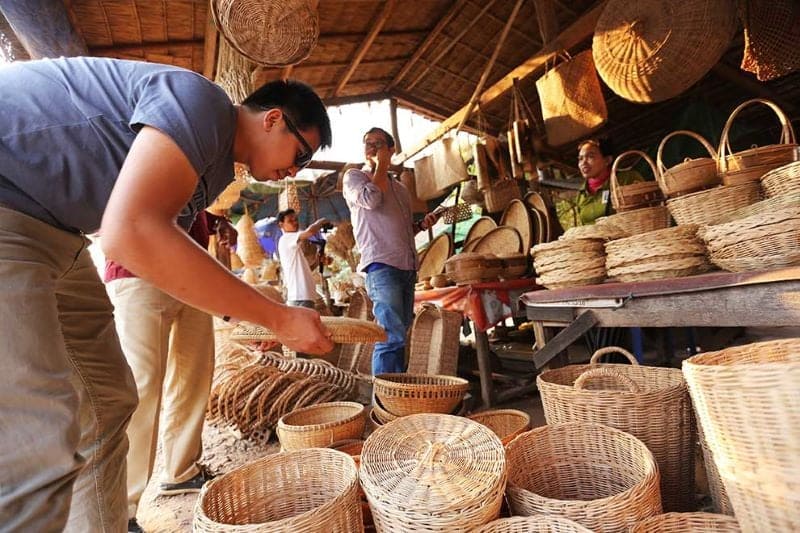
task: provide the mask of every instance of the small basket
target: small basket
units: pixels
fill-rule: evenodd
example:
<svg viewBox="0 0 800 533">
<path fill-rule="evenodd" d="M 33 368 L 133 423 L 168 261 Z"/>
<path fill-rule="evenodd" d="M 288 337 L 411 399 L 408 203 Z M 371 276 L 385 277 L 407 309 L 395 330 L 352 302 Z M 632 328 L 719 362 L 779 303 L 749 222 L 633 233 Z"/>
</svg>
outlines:
<svg viewBox="0 0 800 533">
<path fill-rule="evenodd" d="M 769 171 L 761 177 L 761 185 L 766 197 L 770 198 L 785 195 L 791 195 L 800 194 L 800 161 L 796 161 Z"/>
<path fill-rule="evenodd" d="M 334 531 L 351 532 L 363 531 L 362 516 L 358 492 L 358 472 L 353 458 L 339 451 L 319 448 L 269 455 L 238 468 L 205 484 L 201 491 L 194 510 L 193 531 L 205 533 L 227 533 L 261 532 L 294 533 L 300 531 L 327 533 Z"/>
<path fill-rule="evenodd" d="M 658 171 L 652 160 L 646 153 L 636 150 L 631 150 L 620 154 L 613 163 L 611 171 L 610 184 L 612 205 L 616 211 L 625 211 L 653 205 L 664 201 L 663 196 L 656 181 L 645 181 L 622 186 L 618 184 L 617 170 L 621 161 L 625 158 L 632 155 L 640 155 L 650 167 L 654 177 L 658 177 Z"/>
<path fill-rule="evenodd" d="M 490 213 L 494 213 L 502 211 L 509 205 L 512 200 L 521 198 L 519 186 L 515 179 L 500 179 L 492 182 L 490 187 L 484 190 L 484 199 L 486 211 Z"/>
<path fill-rule="evenodd" d="M 638 521 L 661 513 L 658 470 L 652 454 L 641 441 L 624 432 L 604 425 L 576 422 L 574 423 L 551 424 L 533 429 L 516 437 L 506 448 L 509 474 L 507 493 L 511 514 L 527 516 L 541 514 L 558 516 L 572 520 L 597 533 L 625 531 Z"/>
<path fill-rule="evenodd" d="M 530 428 L 530 416 L 525 412 L 514 409 L 497 409 L 485 411 L 467 417 L 484 425 L 493 431 L 501 440 L 504 446 L 511 442 L 515 437 Z"/>
<path fill-rule="evenodd" d="M 452 376 L 396 373 L 375 375 L 373 386 L 374 394 L 388 411 L 397 416 L 405 416 L 418 413 L 451 413 L 463 400 L 464 396 L 469 389 L 469 382 L 464 379 Z"/>
<path fill-rule="evenodd" d="M 661 142 L 658 148 L 656 163 L 658 171 L 656 179 L 665 197 L 672 197 L 709 188 L 718 185 L 720 181 L 717 171 L 716 152 L 712 146 L 701 136 L 691 131 L 685 130 L 678 130 L 667 135 Z M 663 149 L 668 140 L 678 135 L 688 136 L 700 142 L 709 154 L 709 158 L 687 159 L 683 162 L 668 169 L 664 166 L 662 158 Z"/>
<path fill-rule="evenodd" d="M 667 513 L 649 518 L 641 521 L 630 529 L 629 533 L 704 533 L 708 532 L 719 533 L 739 533 L 741 530 L 736 519 L 730 516 L 703 512 L 694 512 L 690 513 Z"/>
<path fill-rule="evenodd" d="M 724 185 L 737 185 L 758 180 L 769 171 L 800 159 L 800 149 L 796 143 L 794 131 L 788 118 L 782 110 L 777 105 L 770 101 L 758 98 L 749 100 L 739 105 L 731 114 L 726 123 L 721 136 L 718 156 L 719 174 Z M 733 153 L 730 146 L 729 135 L 734 118 L 745 108 L 758 103 L 765 105 L 771 109 L 777 116 L 781 125 L 781 136 L 778 144 L 761 147 L 756 147 Z"/>
<path fill-rule="evenodd" d="M 450 311 L 426 302 L 417 313 L 413 321 L 410 333 L 408 365 L 407 372 L 411 374 L 453 375 L 457 373 L 460 332 L 463 317 L 460 312 Z"/>
<path fill-rule="evenodd" d="M 598 218 L 594 224 L 611 224 L 619 228 L 630 236 L 666 228 L 670 226 L 670 213 L 666 207 L 660 206 L 647 207 L 618 213 L 605 217 Z"/>
<path fill-rule="evenodd" d="M 486 255 L 473 252 L 462 252 L 448 259 L 445 263 L 445 271 L 447 275 L 451 280 L 458 285 L 466 285 L 496 280 L 501 272 L 501 264 Z"/>
<path fill-rule="evenodd" d="M 335 442 L 347 439 L 357 439 L 362 436 L 365 426 L 365 407 L 357 402 L 330 402 L 302 408 L 291 412 L 280 418 L 277 427 L 277 433 L 283 450 L 296 450 L 309 448 L 326 447 Z"/>
<path fill-rule="evenodd" d="M 761 193 L 758 181 L 737 185 L 721 186 L 706 190 L 688 194 L 667 200 L 667 209 L 678 224 L 694 224 L 701 225 L 714 224 L 736 210 L 740 209 L 760 200 Z"/>
<path fill-rule="evenodd" d="M 503 518 L 493 521 L 478 529 L 473 533 L 591 533 L 591 531 L 577 523 L 567 519 L 554 516 L 550 516 L 538 515 L 540 516 L 519 517 Z"/>
</svg>

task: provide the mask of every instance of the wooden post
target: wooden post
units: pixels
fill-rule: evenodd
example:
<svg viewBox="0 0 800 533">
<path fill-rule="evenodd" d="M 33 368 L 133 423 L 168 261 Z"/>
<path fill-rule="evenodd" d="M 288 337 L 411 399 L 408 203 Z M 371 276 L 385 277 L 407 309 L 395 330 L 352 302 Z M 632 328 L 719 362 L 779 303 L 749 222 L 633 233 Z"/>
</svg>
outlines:
<svg viewBox="0 0 800 533">
<path fill-rule="evenodd" d="M 205 31 L 204 48 L 203 75 L 207 78 L 213 81 L 215 73 L 215 69 L 217 62 L 217 54 L 219 37 L 219 33 L 216 28 L 210 8 L 209 7 Z"/>
<path fill-rule="evenodd" d="M 394 148 L 395 154 L 399 153 L 402 151 L 397 118 L 397 107 L 398 103 L 396 98 L 390 98 L 389 102 L 390 104 L 390 115 L 392 135 L 395 141 L 395 146 Z"/>
<path fill-rule="evenodd" d="M 546 45 L 552 41 L 558 34 L 559 25 L 555 8 L 554 0 L 534 0 L 536 16 L 538 25 L 542 39 L 542 43 Z"/>
<path fill-rule="evenodd" d="M 2 0 L 0 4 L 0 10 L 21 43 L 32 59 L 51 57 L 88 55 L 87 47 L 83 38 L 76 30 L 71 22 L 64 3 L 60 0 Z"/>
</svg>

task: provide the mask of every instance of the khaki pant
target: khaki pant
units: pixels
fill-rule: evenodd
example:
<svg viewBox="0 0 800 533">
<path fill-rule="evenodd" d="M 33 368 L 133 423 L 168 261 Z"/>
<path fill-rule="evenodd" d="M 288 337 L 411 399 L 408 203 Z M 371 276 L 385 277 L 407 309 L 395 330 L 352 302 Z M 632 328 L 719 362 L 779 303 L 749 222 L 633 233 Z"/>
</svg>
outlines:
<svg viewBox="0 0 800 533">
<path fill-rule="evenodd" d="M 15 211 L 0 207 L 0 531 L 124 531 L 126 522 L 124 461 L 128 449 L 125 428 L 137 400 L 132 374 L 122 354 L 113 321 L 112 308 L 87 249 L 88 241 L 80 235 L 70 234 Z"/>
<path fill-rule="evenodd" d="M 130 446 L 127 471 L 128 489 L 128 517 L 135 517 L 138 504 L 152 474 L 159 430 L 159 412 L 162 411 L 161 441 L 166 473 L 163 482 L 176 483 L 186 481 L 199 473 L 198 462 L 202 453 L 201 435 L 213 371 L 214 343 L 212 317 L 175 299 L 139 278 L 120 278 L 109 283 L 106 288 L 114 305 L 117 328 L 124 353 L 134 374 L 140 401 L 128 427 Z"/>
</svg>

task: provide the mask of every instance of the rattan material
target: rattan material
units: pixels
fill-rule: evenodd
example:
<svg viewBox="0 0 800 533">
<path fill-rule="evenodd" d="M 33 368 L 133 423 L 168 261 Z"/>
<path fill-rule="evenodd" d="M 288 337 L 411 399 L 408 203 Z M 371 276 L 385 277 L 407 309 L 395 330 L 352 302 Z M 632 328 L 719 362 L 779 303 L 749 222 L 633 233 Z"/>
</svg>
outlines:
<svg viewBox="0 0 800 533">
<path fill-rule="evenodd" d="M 645 103 L 662 101 L 680 94 L 701 79 L 719 60 L 727 49 L 737 25 L 734 7 L 730 0 L 687 0 L 676 2 L 669 0 L 645 0 L 634 2 L 626 0 L 611 0 L 606 5 L 596 25 L 592 46 L 595 63 L 600 76 L 614 92 L 631 101 Z"/>
<path fill-rule="evenodd" d="M 519 199 L 521 195 L 519 187 L 515 179 L 499 179 L 492 182 L 489 188 L 484 190 L 484 201 L 487 213 L 495 213 L 504 210 L 513 199 Z"/>
<path fill-rule="evenodd" d="M 713 187 L 721 183 L 717 171 L 716 152 L 706 139 L 692 131 L 684 130 L 678 130 L 667 135 L 658 146 L 656 164 L 658 171 L 656 179 L 663 194 L 668 198 Z M 706 150 L 710 157 L 706 158 L 688 159 L 668 169 L 664 165 L 662 157 L 664 147 L 668 140 L 679 135 L 688 136 L 698 141 Z"/>
<path fill-rule="evenodd" d="M 763 175 L 760 180 L 762 188 L 766 197 L 769 198 L 784 195 L 795 195 L 800 194 L 800 161 L 796 161 L 785 165 L 772 170 Z"/>
<path fill-rule="evenodd" d="M 684 513 L 677 513 L 673 512 L 655 516 L 641 521 L 629 530 L 632 533 L 705 533 L 709 532 L 718 533 L 740 533 L 740 529 L 737 520 L 730 516 L 702 512 Z"/>
<path fill-rule="evenodd" d="M 697 427 L 699 440 L 701 447 L 708 485 L 709 495 L 711 496 L 713 505 L 712 510 L 717 513 L 733 516 L 734 512 L 729 498 L 712 453 L 709 447 L 702 429 L 702 425 L 698 422 Z"/>
<path fill-rule="evenodd" d="M 743 531 L 800 531 L 800 464 L 798 460 L 798 444 L 800 440 L 800 399 L 797 392 L 800 379 L 800 338 L 757 343 L 697 355 L 683 362 L 683 370 L 699 420 L 740 525 Z"/>
<path fill-rule="evenodd" d="M 410 332 L 408 361 L 407 372 L 413 374 L 450 375 L 456 375 L 458 363 L 460 332 L 462 321 L 462 316 L 460 312 L 446 310 L 433 304 L 425 303 L 416 314 Z"/>
<path fill-rule="evenodd" d="M 310 449 L 271 455 L 247 464 L 209 482 L 202 489 L 194 510 L 193 530 L 202 533 L 241 532 L 262 532 L 295 533 L 299 531 L 325 533 L 363 531 L 362 516 L 358 493 L 358 473 L 354 460 L 348 455 L 332 449 Z"/>
<path fill-rule="evenodd" d="M 364 430 L 366 420 L 364 406 L 355 402 L 330 402 L 294 410 L 280 418 L 276 430 L 283 450 L 296 450 L 308 448 L 326 447 L 338 441 L 349 439 L 357 439 L 361 437 Z"/>
<path fill-rule="evenodd" d="M 513 199 L 506 208 L 501 218 L 500 226 L 507 226 L 512 227 L 518 231 L 521 239 L 521 247 L 519 251 L 524 251 L 526 254 L 533 244 L 533 238 L 531 217 L 527 207 L 521 200 Z M 500 254 L 504 252 L 491 252 Z M 512 251 L 508 250 L 505 253 Z"/>
<path fill-rule="evenodd" d="M 484 216 L 475 221 L 475 222 L 470 228 L 465 238 L 465 248 L 468 243 L 477 242 L 480 238 L 491 230 L 497 227 L 497 225 L 493 219 L 487 216 Z"/>
<path fill-rule="evenodd" d="M 418 275 L 418 280 L 424 280 L 434 275 L 444 272 L 444 267 L 445 261 L 451 256 L 453 249 L 452 239 L 448 233 L 442 233 L 433 240 L 425 251 L 425 253 L 419 264 Z"/>
<path fill-rule="evenodd" d="M 555 238 L 555 224 L 551 219 L 550 211 L 541 194 L 532 190 L 526 194 L 523 200 L 525 204 L 529 206 L 537 227 L 534 233 L 536 240 L 534 244 L 538 244 L 548 242 Z"/>
<path fill-rule="evenodd" d="M 515 227 L 501 225 L 485 234 L 475 246 L 472 250 L 477 253 L 498 255 L 521 252 L 523 243 L 519 232 Z"/>
<path fill-rule="evenodd" d="M 445 269 L 448 277 L 458 285 L 464 285 L 488 281 L 497 280 L 498 277 L 502 270 L 502 266 L 498 261 L 487 255 L 481 254 L 474 252 L 462 252 L 447 260 L 445 264 Z"/>
<path fill-rule="evenodd" d="M 517 436 L 530 428 L 530 415 L 522 411 L 514 409 L 495 409 L 481 412 L 467 417 L 484 425 L 493 431 L 501 440 L 504 446 L 510 442 Z"/>
<path fill-rule="evenodd" d="M 640 520 L 661 513 L 661 501 L 659 493 L 659 474 L 653 455 L 641 441 L 625 432 L 599 424 L 574 422 L 553 424 L 533 429 L 516 437 L 506 448 L 509 474 L 507 493 L 511 514 L 527 516 L 537 514 L 553 515 L 571 519 L 594 532 L 623 532 Z"/>
<path fill-rule="evenodd" d="M 796 0 L 748 0 L 739 2 L 739 12 L 744 28 L 745 46 L 741 66 L 742 70 L 755 73 L 761 82 L 777 78 L 800 69 L 800 29 L 798 29 L 798 14 Z"/>
<path fill-rule="evenodd" d="M 596 220 L 594 224 L 612 224 L 621 229 L 629 235 L 635 235 L 669 227 L 670 223 L 670 213 L 665 206 L 660 206 L 648 207 L 617 213 L 606 217 L 602 217 Z"/>
<path fill-rule="evenodd" d="M 345 317 L 321 316 L 321 320 L 326 329 L 331 333 L 331 338 L 334 343 L 346 344 L 383 342 L 387 339 L 385 330 L 375 323 L 368 321 Z M 243 341 L 267 341 L 280 340 L 273 332 L 261 326 L 251 324 L 239 323 L 231 334 L 231 339 Z"/>
<path fill-rule="evenodd" d="M 655 179 L 658 175 L 658 170 L 650 157 L 642 151 L 632 150 L 621 153 L 614 161 L 611 168 L 610 185 L 610 194 L 612 204 L 617 211 L 625 211 L 650 206 L 663 200 L 663 196 Z M 638 155 L 648 164 L 654 177 L 654 181 L 646 181 L 625 185 L 619 185 L 617 177 L 617 172 L 620 162 L 632 155 Z"/>
<path fill-rule="evenodd" d="M 362 451 L 360 472 L 362 486 L 367 496 L 378 531 L 432 531 L 453 532 L 470 531 L 496 518 L 499 514 L 506 483 L 506 461 L 502 443 L 492 431 L 478 423 L 464 418 L 446 415 L 414 415 L 401 418 L 377 428 L 365 443 Z"/>
<path fill-rule="evenodd" d="M 554 516 L 541 516 L 519 517 L 503 518 L 493 521 L 479 529 L 474 533 L 591 533 L 591 531 L 576 523 L 567 519 Z"/>
<path fill-rule="evenodd" d="M 404 416 L 419 413 L 451 413 L 462 401 L 465 394 L 469 389 L 469 381 L 454 376 L 390 373 L 375 376 L 373 386 L 374 394 L 388 411 L 398 416 Z"/>
<path fill-rule="evenodd" d="M 747 206 L 760 200 L 761 194 L 758 182 L 750 182 L 738 185 L 721 186 L 706 190 L 688 194 L 667 200 L 667 209 L 678 224 L 695 224 L 699 225 L 714 224 L 727 216 L 732 212 Z"/>
<path fill-rule="evenodd" d="M 758 181 L 766 172 L 800 159 L 800 150 L 796 143 L 794 131 L 788 118 L 782 110 L 774 103 L 763 99 L 753 99 L 740 104 L 730 115 L 724 127 L 720 141 L 718 156 L 719 173 L 724 185 L 736 185 L 751 181 Z M 778 144 L 753 148 L 734 153 L 730 147 L 729 133 L 735 117 L 744 109 L 755 104 L 764 104 L 775 113 L 781 125 L 781 135 Z"/>
<path fill-rule="evenodd" d="M 665 510 L 685 511 L 694 509 L 694 459 L 696 437 L 695 420 L 686 384 L 680 371 L 676 369 L 612 364 L 595 364 L 606 353 L 621 352 L 633 363 L 637 362 L 630 353 L 619 348 L 611 347 L 599 350 L 594 354 L 589 365 L 573 365 L 545 372 L 536 378 L 548 424 L 574 422 L 600 423 L 625 431 L 644 442 L 653 454 L 659 466 L 661 477 L 661 493 Z M 584 383 L 578 381 L 581 376 L 597 369 L 606 370 L 605 375 L 595 375 Z M 637 390 L 631 390 L 630 381 L 635 385 Z"/>
<path fill-rule="evenodd" d="M 532 250 L 534 266 L 537 274 L 536 283 L 552 289 L 572 286 L 593 284 L 602 282 L 606 275 L 605 265 L 604 240 L 596 238 L 564 239 L 534 246 Z"/>
<path fill-rule="evenodd" d="M 629 234 L 613 223 L 604 223 L 596 224 L 581 225 L 570 228 L 563 234 L 562 239 L 595 239 L 612 240 L 624 238 L 629 236 Z"/>
<path fill-rule="evenodd" d="M 261 65 L 281 67 L 297 63 L 309 56 L 317 42 L 319 34 L 319 23 L 316 2 L 309 0 L 257 1 L 212 0 L 210 6 L 218 29 L 227 42 L 244 56 Z"/>
</svg>

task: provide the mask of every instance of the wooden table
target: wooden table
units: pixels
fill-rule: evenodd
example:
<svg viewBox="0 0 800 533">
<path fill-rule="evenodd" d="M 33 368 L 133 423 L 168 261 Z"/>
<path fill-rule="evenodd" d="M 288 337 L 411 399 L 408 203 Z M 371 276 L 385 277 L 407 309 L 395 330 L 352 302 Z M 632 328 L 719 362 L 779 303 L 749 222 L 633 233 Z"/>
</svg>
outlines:
<svg viewBox="0 0 800 533">
<path fill-rule="evenodd" d="M 795 326 L 800 325 L 800 268 L 793 267 L 775 270 L 741 273 L 718 272 L 682 278 L 630 283 L 611 283 L 555 290 L 526 292 L 521 298 L 528 318 L 534 321 L 563 323 L 568 325 L 535 353 L 533 359 L 537 368 L 541 368 L 592 327 L 688 327 L 692 326 L 721 327 L 762 327 Z"/>
</svg>

